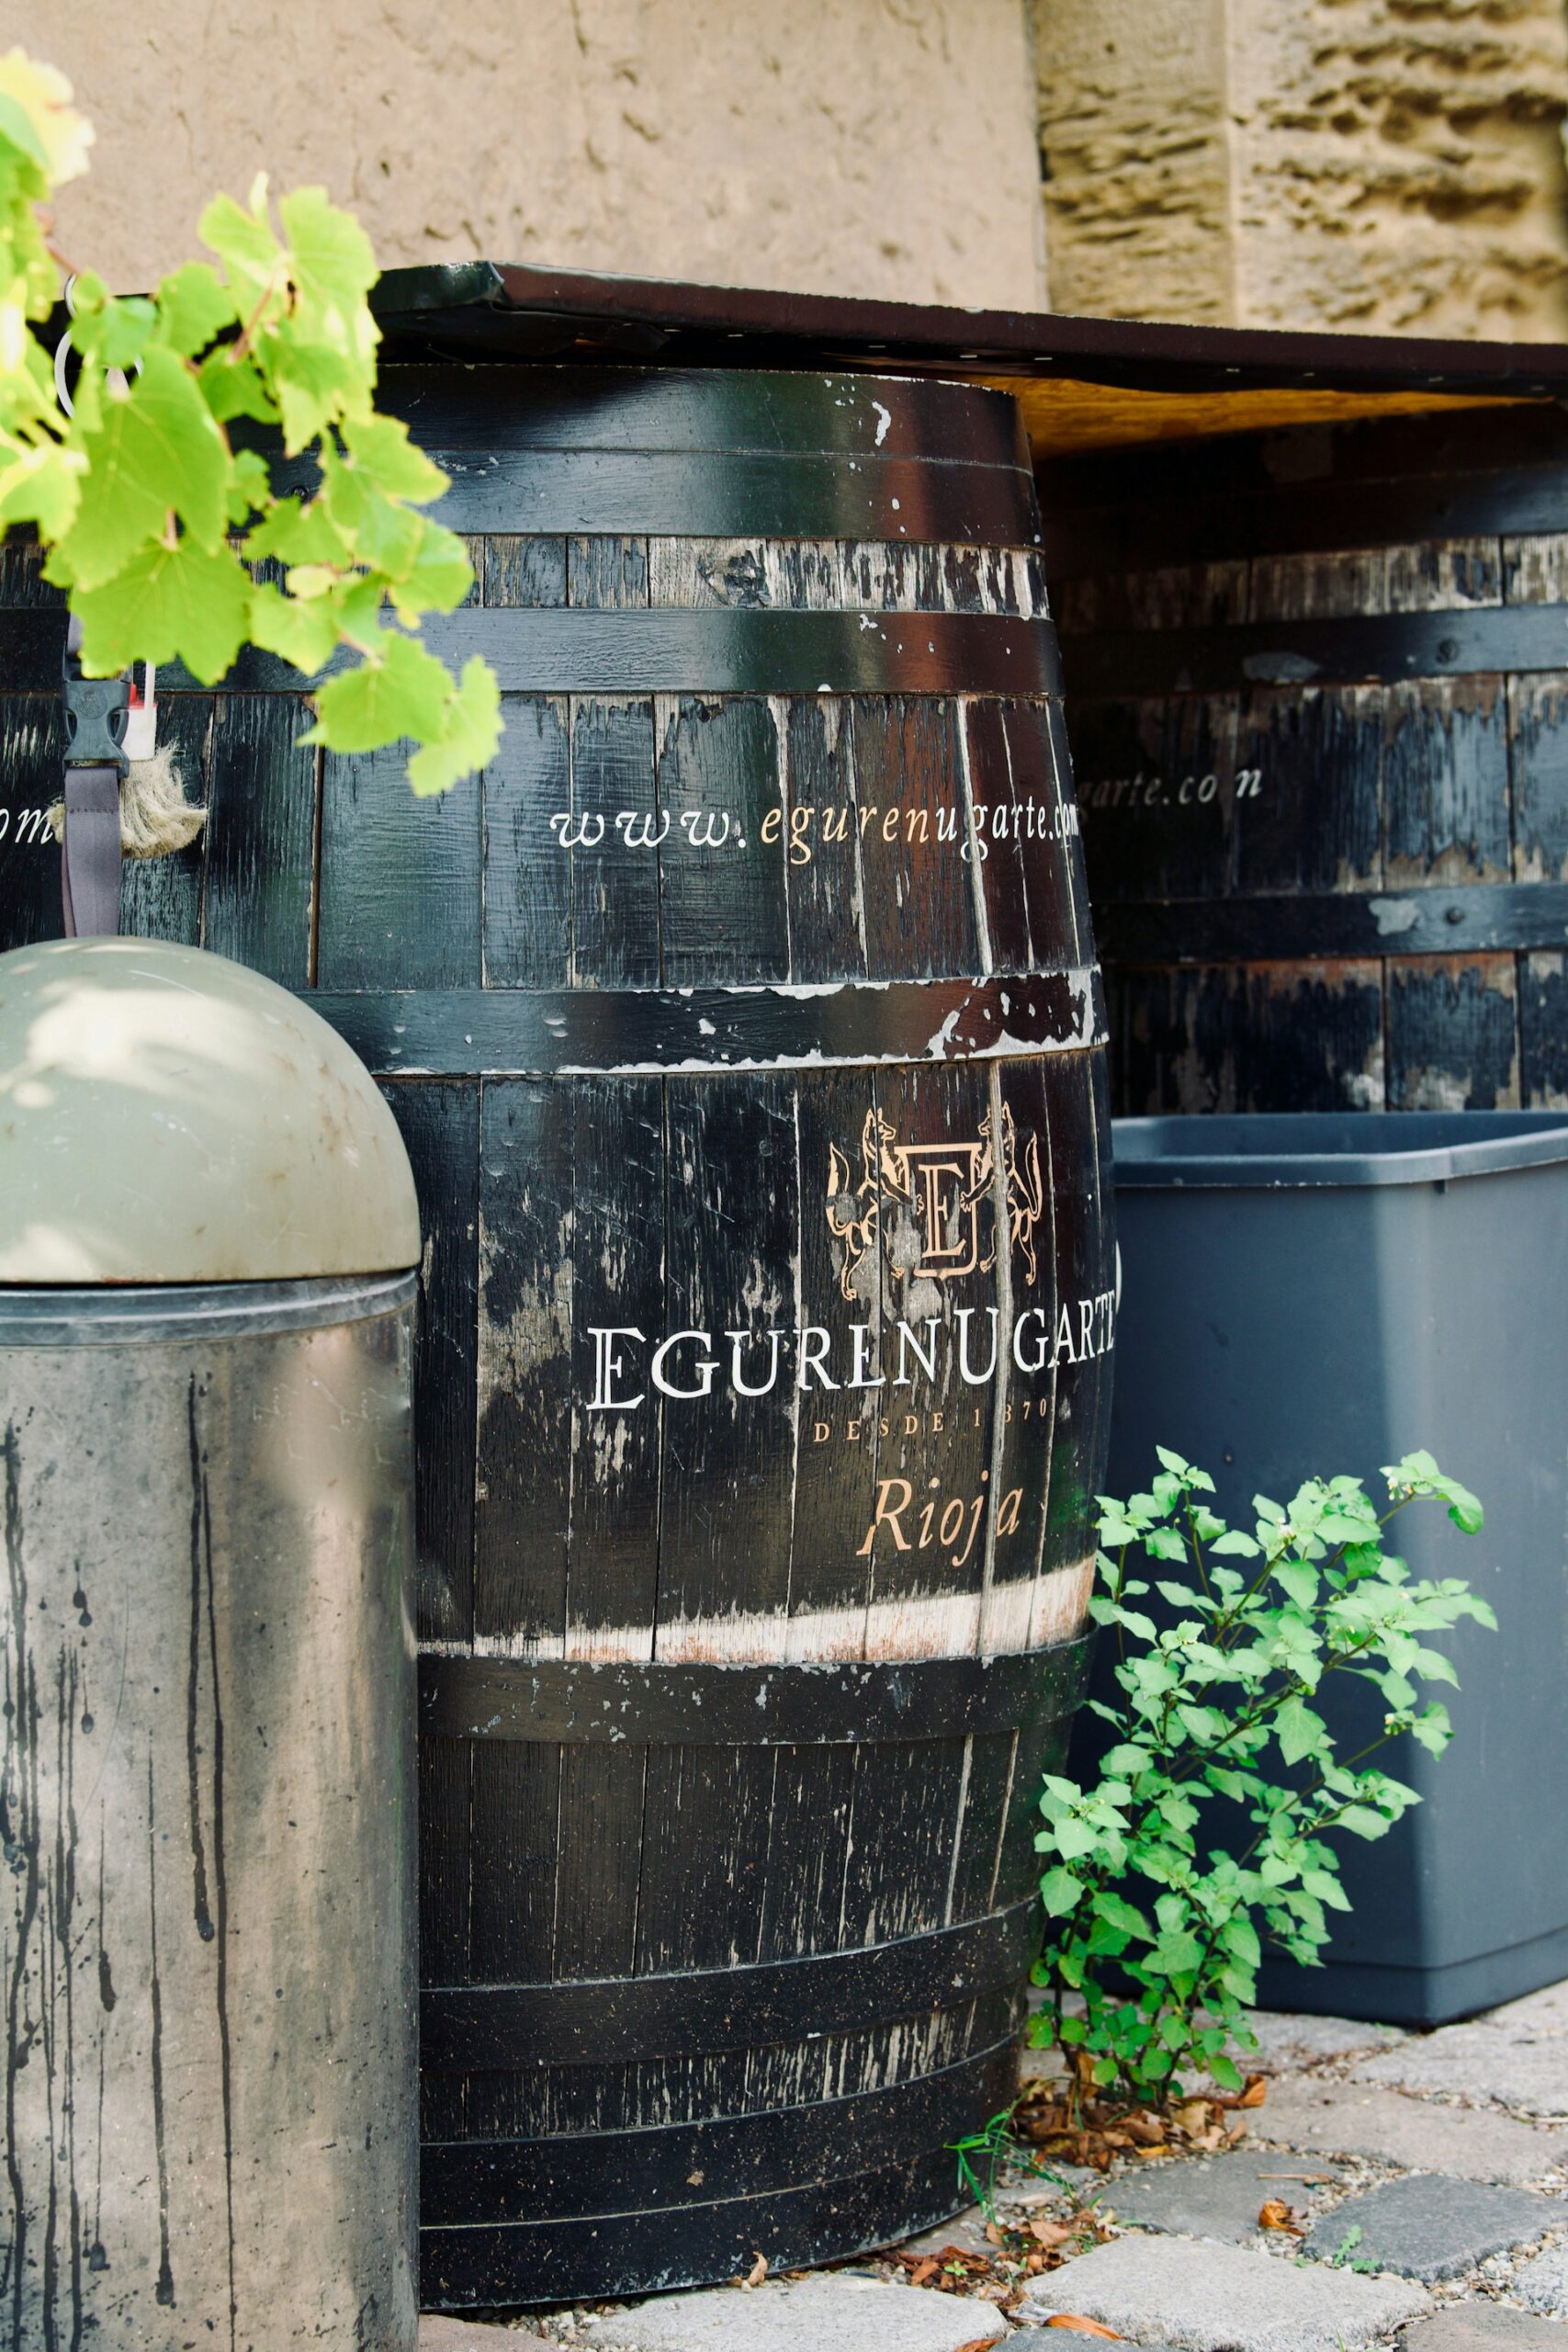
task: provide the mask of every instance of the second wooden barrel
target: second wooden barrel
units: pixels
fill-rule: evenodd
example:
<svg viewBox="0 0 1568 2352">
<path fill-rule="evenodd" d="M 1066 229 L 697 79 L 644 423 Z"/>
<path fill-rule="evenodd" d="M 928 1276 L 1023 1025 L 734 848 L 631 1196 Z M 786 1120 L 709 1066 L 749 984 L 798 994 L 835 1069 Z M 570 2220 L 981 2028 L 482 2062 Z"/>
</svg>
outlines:
<svg viewBox="0 0 1568 2352">
<path fill-rule="evenodd" d="M 1117 1112 L 1557 1107 L 1568 1102 L 1568 427 L 1559 409 L 1521 405 L 1242 436 L 1054 465 L 1041 475 L 1095 913 L 1111 1005 L 1113 1096 Z"/>
<path fill-rule="evenodd" d="M 387 391 L 455 481 L 445 513 L 474 539 L 479 601 L 431 635 L 444 651 L 486 650 L 505 687 L 505 741 L 483 778 L 421 804 L 394 756 L 321 759 L 299 748 L 301 682 L 258 660 L 214 694 L 175 692 L 166 720 L 213 812 L 202 847 L 129 879 L 127 925 L 200 938 L 307 990 L 382 1078 L 416 1162 L 426 1232 L 419 1359 L 424 2296 L 435 2304 L 496 2304 L 636 2291 L 841 2255 L 931 2222 L 960 2202 L 951 2145 L 1012 2095 L 1021 1983 L 1038 1944 L 1034 1801 L 1077 1698 L 1114 1318 L 1103 1037 L 1032 483 L 1010 401 L 967 387 L 818 376 L 455 368 L 393 371 Z M 4 661 L 5 781 L 19 810 L 53 792 L 59 626 L 17 554 Z M 0 841 L 6 944 L 55 928 L 55 860 L 19 820 Z"/>
</svg>

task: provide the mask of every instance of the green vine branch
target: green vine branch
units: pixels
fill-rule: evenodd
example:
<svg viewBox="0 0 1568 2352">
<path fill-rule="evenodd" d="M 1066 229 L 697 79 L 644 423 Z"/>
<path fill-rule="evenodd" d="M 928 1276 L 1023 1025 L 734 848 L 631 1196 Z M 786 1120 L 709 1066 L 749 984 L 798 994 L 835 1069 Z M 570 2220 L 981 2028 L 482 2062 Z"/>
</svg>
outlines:
<svg viewBox="0 0 1568 2352">
<path fill-rule="evenodd" d="M 367 299 L 378 273 L 365 232 L 318 188 L 292 190 L 273 208 L 261 177 L 243 204 L 220 195 L 202 212 L 198 232 L 214 259 L 186 261 L 145 297 L 116 298 L 91 271 L 75 277 L 68 339 L 80 368 L 73 394 L 62 399 L 52 354 L 39 333 L 61 302 L 62 261 L 51 242 L 54 191 L 85 169 L 92 135 L 62 76 L 17 50 L 0 60 L 0 531 L 29 526 L 46 549 L 45 578 L 64 590 L 82 628 L 81 662 L 90 675 L 114 675 L 138 662 L 181 664 L 204 684 L 222 677 L 248 644 L 277 655 L 317 684 L 309 741 L 350 753 L 410 741 L 409 778 L 416 793 L 438 793 L 487 762 L 500 739 L 500 695 L 493 672 L 474 656 L 456 679 L 417 635 L 424 615 L 460 605 L 474 577 L 463 542 L 423 511 L 442 496 L 447 479 L 376 404 L 378 329 Z M 279 494 L 259 437 L 310 480 L 309 495 Z"/>
</svg>

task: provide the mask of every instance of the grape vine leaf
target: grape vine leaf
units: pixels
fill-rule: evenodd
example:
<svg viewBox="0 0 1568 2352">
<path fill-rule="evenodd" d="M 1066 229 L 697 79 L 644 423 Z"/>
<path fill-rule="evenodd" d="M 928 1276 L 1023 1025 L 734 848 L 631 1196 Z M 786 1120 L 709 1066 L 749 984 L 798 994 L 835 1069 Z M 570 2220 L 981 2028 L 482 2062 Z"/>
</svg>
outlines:
<svg viewBox="0 0 1568 2352">
<path fill-rule="evenodd" d="M 480 768 L 494 757 L 502 731 L 499 687 L 493 671 L 476 655 L 465 663 L 458 684 L 449 702 L 444 731 L 436 739 L 425 742 L 409 760 L 409 780 L 416 795 L 423 797 L 444 792 L 465 775 Z"/>
<path fill-rule="evenodd" d="M 158 286 L 156 338 L 183 357 L 192 357 L 205 350 L 221 332 L 238 322 L 238 312 L 232 297 L 209 263 L 190 261 L 166 276 Z"/>
<path fill-rule="evenodd" d="M 72 439 L 86 461 L 76 514 L 61 545 L 72 579 L 79 589 L 97 588 L 110 580 L 149 540 L 161 537 L 171 508 L 202 548 L 213 551 L 222 538 L 226 519 L 225 484 L 229 460 L 220 431 L 184 363 L 171 351 L 154 348 L 147 352 L 141 375 L 123 390 L 107 387 L 94 422 L 85 401 L 78 412 L 88 419 Z"/>
<path fill-rule="evenodd" d="M 76 590 L 71 601 L 83 624 L 82 662 L 94 673 L 111 676 L 139 659 L 162 663 L 180 660 L 203 683 L 213 683 L 231 668 L 246 639 L 252 584 L 243 566 L 226 545 L 208 549 L 187 536 L 171 547 L 156 541 L 139 548 L 120 571 L 101 584 Z"/>
<path fill-rule="evenodd" d="M 372 750 L 405 735 L 427 741 L 442 733 L 453 682 L 444 664 L 413 639 L 396 632 L 382 632 L 361 665 L 332 676 L 317 691 L 318 723 L 300 739 L 347 752 Z"/>
</svg>

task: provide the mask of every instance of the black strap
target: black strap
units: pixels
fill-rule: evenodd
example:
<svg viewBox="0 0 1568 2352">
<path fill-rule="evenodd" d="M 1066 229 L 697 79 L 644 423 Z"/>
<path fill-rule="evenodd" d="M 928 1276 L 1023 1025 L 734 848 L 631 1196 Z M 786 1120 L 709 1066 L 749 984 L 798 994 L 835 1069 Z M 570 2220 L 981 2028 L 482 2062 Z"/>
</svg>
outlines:
<svg viewBox="0 0 1568 2352">
<path fill-rule="evenodd" d="M 116 935 L 119 932 L 122 859 L 119 770 L 112 766 L 66 767 L 64 781 L 64 828 L 62 844 L 62 889 L 64 929 L 67 937 Z"/>
<path fill-rule="evenodd" d="M 128 764 L 123 744 L 130 711 L 130 673 L 111 678 L 87 678 L 81 668 L 82 623 L 73 614 L 69 617 L 62 666 L 67 743 L 63 794 L 64 819 L 62 841 L 62 893 L 64 931 L 68 937 L 117 935 L 119 930 L 122 848 L 119 784 Z"/>
</svg>

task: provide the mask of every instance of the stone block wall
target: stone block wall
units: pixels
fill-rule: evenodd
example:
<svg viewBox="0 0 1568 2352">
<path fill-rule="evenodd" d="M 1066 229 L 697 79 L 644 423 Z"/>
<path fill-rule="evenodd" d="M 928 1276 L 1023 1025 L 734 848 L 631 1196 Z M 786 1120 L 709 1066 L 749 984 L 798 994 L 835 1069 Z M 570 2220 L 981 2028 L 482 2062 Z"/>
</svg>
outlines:
<svg viewBox="0 0 1568 2352">
<path fill-rule="evenodd" d="M 1568 178 L 1561 133 L 1568 102 L 1568 16 L 1562 0 L 1032 0 L 1053 303 L 1066 310 L 1271 326 L 1551 339 L 1568 333 Z"/>
</svg>

